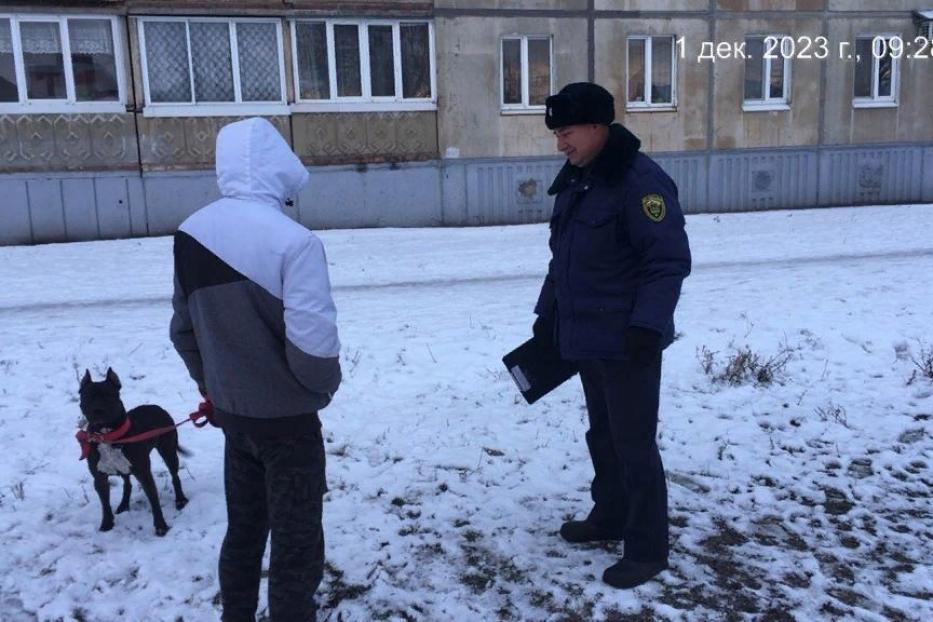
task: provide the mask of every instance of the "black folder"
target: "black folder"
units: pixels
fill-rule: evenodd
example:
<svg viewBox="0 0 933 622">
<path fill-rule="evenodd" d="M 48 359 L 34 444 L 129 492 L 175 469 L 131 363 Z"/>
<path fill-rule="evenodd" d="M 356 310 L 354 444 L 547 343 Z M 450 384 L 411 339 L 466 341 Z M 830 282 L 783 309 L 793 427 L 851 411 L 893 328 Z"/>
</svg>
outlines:
<svg viewBox="0 0 933 622">
<path fill-rule="evenodd" d="M 505 356 L 502 360 L 526 401 L 533 405 L 537 400 L 546 395 L 576 374 L 578 370 L 574 364 L 561 358 L 558 348 L 551 341 L 532 338 Z"/>
</svg>

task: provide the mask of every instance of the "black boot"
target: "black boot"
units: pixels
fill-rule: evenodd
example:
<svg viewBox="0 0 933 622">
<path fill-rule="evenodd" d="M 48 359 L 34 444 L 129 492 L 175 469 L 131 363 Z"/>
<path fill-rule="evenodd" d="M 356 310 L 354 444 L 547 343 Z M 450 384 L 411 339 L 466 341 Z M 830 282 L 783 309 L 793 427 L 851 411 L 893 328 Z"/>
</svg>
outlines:
<svg viewBox="0 0 933 622">
<path fill-rule="evenodd" d="M 611 586 L 622 589 L 634 588 L 645 583 L 667 568 L 667 563 L 663 561 L 651 562 L 641 562 L 623 559 L 605 570 L 603 576 L 603 581 Z"/>
<path fill-rule="evenodd" d="M 570 521 L 566 522 L 561 526 L 560 533 L 561 537 L 565 540 L 572 543 L 582 543 L 598 541 L 620 541 L 623 539 L 621 530 L 613 530 L 595 524 L 587 520 L 581 521 Z"/>
</svg>

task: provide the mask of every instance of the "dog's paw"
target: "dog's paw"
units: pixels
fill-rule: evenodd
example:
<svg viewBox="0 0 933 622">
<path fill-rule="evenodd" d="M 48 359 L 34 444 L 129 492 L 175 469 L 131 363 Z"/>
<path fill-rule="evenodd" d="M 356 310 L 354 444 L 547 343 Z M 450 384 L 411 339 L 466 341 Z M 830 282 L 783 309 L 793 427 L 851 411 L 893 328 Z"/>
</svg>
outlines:
<svg viewBox="0 0 933 622">
<path fill-rule="evenodd" d="M 111 520 L 103 520 L 98 531 L 105 532 L 112 530 L 114 526 L 114 522 L 111 518 Z"/>
<path fill-rule="evenodd" d="M 158 537 L 162 537 L 166 535 L 170 528 L 166 525 L 160 525 L 155 527 L 155 533 Z"/>
<path fill-rule="evenodd" d="M 116 508 L 115 513 L 115 514 L 119 514 L 125 512 L 129 510 L 129 503 L 125 503 L 127 504 L 121 504 Z"/>
<path fill-rule="evenodd" d="M 184 497 L 183 497 L 176 499 L 175 506 L 177 510 L 180 510 L 184 508 L 188 503 L 188 499 Z"/>
</svg>

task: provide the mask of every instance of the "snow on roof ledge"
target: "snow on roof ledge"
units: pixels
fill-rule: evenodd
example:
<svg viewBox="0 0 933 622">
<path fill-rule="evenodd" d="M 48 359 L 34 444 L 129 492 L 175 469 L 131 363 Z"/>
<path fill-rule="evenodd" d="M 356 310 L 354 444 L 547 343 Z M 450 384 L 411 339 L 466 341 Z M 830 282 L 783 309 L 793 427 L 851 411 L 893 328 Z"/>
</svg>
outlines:
<svg viewBox="0 0 933 622">
<path fill-rule="evenodd" d="M 933 9 L 929 9 L 925 10 L 914 10 L 914 16 L 920 21 L 933 21 Z"/>
</svg>

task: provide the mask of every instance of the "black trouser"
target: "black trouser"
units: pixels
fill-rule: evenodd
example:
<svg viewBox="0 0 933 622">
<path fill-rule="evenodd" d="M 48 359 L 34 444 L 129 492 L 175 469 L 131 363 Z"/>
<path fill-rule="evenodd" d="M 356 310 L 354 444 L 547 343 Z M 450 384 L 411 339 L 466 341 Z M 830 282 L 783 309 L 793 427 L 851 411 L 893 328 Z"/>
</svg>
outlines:
<svg viewBox="0 0 933 622">
<path fill-rule="evenodd" d="M 322 524 L 325 460 L 320 429 L 315 432 L 286 437 L 259 438 L 235 431 L 226 431 L 224 474 L 227 504 L 228 526 L 220 554 L 219 571 L 224 622 L 255 621 L 263 555 L 267 538 L 271 530 L 271 555 L 269 573 L 269 611 L 272 622 L 310 622 L 316 619 L 314 594 L 323 577 L 324 547 Z"/>
<path fill-rule="evenodd" d="M 661 369 L 660 355 L 654 363 L 644 366 L 625 361 L 591 360 L 579 362 L 590 424 L 586 437 L 595 472 L 591 488 L 594 507 L 589 516 L 592 522 L 621 533 L 624 539 L 624 558 L 636 561 L 666 561 L 668 556 L 668 514 L 665 475 L 656 439 Z"/>
</svg>

